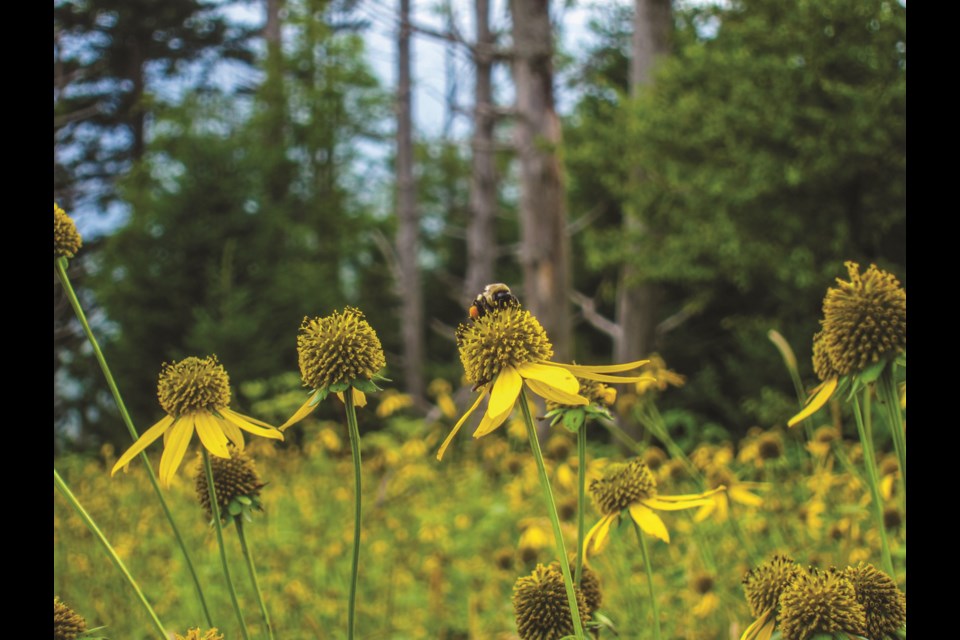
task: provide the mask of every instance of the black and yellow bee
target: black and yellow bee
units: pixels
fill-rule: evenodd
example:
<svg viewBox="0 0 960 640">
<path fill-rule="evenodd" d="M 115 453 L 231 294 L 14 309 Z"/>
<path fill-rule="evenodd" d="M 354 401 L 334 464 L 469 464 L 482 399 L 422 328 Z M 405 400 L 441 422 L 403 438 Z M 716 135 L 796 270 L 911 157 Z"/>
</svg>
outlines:
<svg viewBox="0 0 960 640">
<path fill-rule="evenodd" d="M 476 320 L 489 312 L 509 306 L 519 305 L 519 301 L 512 293 L 508 286 L 502 283 L 493 283 L 485 286 L 484 290 L 477 296 L 469 309 L 469 315 L 472 320 Z"/>
</svg>

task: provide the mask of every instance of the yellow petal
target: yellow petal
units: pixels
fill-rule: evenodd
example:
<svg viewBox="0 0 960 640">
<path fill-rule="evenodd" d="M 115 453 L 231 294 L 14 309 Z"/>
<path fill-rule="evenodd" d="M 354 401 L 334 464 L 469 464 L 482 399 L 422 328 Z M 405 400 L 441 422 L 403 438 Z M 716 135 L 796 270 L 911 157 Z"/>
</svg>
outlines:
<svg viewBox="0 0 960 640">
<path fill-rule="evenodd" d="M 252 418 L 228 409 L 221 409 L 222 416 L 238 427 L 253 434 L 268 438 L 282 440 L 284 439 L 282 432 L 272 427 L 266 428 L 258 426 L 252 423 Z"/>
<path fill-rule="evenodd" d="M 313 392 L 308 397 L 307 401 L 296 411 L 294 415 L 278 428 L 283 431 L 303 419 L 315 409 L 316 405 L 311 404 L 317 392 Z"/>
<path fill-rule="evenodd" d="M 498 417 L 511 410 L 514 406 L 522 388 L 523 381 L 517 370 L 511 366 L 505 366 L 496 377 L 491 391 L 489 404 L 486 412 L 488 416 Z M 480 437 L 476 433 L 474 437 Z"/>
<path fill-rule="evenodd" d="M 446 450 L 454 437 L 465 422 L 476 409 L 487 394 L 486 389 L 478 395 L 477 399 L 474 403 L 460 419 L 456 424 L 442 444 L 437 454 L 437 460 L 441 461 Z"/>
<path fill-rule="evenodd" d="M 544 364 L 561 367 L 571 372 L 579 377 L 587 377 L 583 374 L 596 373 L 615 373 L 629 371 L 637 368 L 650 362 L 649 360 L 640 360 L 628 363 L 609 365 L 579 365 L 562 363 L 544 362 Z"/>
<path fill-rule="evenodd" d="M 142 434 L 137 440 L 120 458 L 116 463 L 111 472 L 112 476 L 121 468 L 129 464 L 131 460 L 148 446 L 165 433 L 168 428 L 173 424 L 175 420 L 172 416 L 166 415 L 159 421 Z"/>
<path fill-rule="evenodd" d="M 601 552 L 604 547 L 608 536 L 610 526 L 618 514 L 610 514 L 605 516 L 595 525 L 591 529 L 585 537 L 583 543 L 583 555 L 585 561 L 589 555 Z"/>
<path fill-rule="evenodd" d="M 169 486 L 170 482 L 175 475 L 189 445 L 194 429 L 194 415 L 181 416 L 171 429 L 169 438 L 161 458 L 160 469 L 160 481 L 163 486 Z"/>
<path fill-rule="evenodd" d="M 220 428 L 226 436 L 240 451 L 244 451 L 244 439 L 242 433 L 238 427 L 228 420 L 220 420 Z"/>
<path fill-rule="evenodd" d="M 710 505 L 714 503 L 713 497 L 702 497 L 698 495 L 695 499 L 676 501 L 661 500 L 659 496 L 644 499 L 644 504 L 653 509 L 668 511 L 675 511 Z"/>
<path fill-rule="evenodd" d="M 359 408 L 366 406 L 367 402 L 365 394 L 361 391 L 351 387 L 354 402 L 354 406 Z M 337 392 L 336 395 L 340 402 L 345 404 L 344 393 L 342 392 Z"/>
<path fill-rule="evenodd" d="M 548 400 L 564 405 L 570 405 L 572 406 L 589 404 L 589 400 L 583 396 L 567 393 L 540 381 L 531 379 L 527 379 L 525 382 L 532 392 Z"/>
<path fill-rule="evenodd" d="M 769 640 L 772 636 L 775 626 L 776 617 L 772 615 L 773 610 L 769 610 L 756 620 L 746 629 L 741 637 L 741 640 Z"/>
<path fill-rule="evenodd" d="M 508 407 L 505 412 L 497 416 L 492 416 L 487 413 L 485 413 L 473 435 L 474 438 L 480 438 L 490 433 L 503 424 L 512 412 L 513 407 Z"/>
<path fill-rule="evenodd" d="M 788 421 L 788 427 L 792 427 L 809 417 L 826 404 L 838 386 L 838 378 L 834 377 L 822 383 L 815 389 L 813 394 L 803 409 Z"/>
<path fill-rule="evenodd" d="M 195 423 L 197 432 L 204 447 L 213 454 L 222 458 L 229 458 L 230 454 L 227 445 L 227 438 L 220 427 L 220 420 L 208 413 L 201 411 L 196 414 Z"/>
<path fill-rule="evenodd" d="M 732 500 L 738 503 L 750 506 L 758 507 L 762 506 L 763 500 L 761 497 L 748 491 L 744 488 L 735 486 L 729 489 L 728 494 Z"/>
<path fill-rule="evenodd" d="M 640 503 L 636 503 L 627 508 L 630 514 L 633 519 L 642 530 L 650 535 L 663 541 L 669 543 L 669 534 L 661 518 L 653 511 Z"/>
<path fill-rule="evenodd" d="M 684 494 L 668 495 L 658 494 L 653 498 L 659 501 L 673 503 L 684 503 L 694 501 L 699 501 L 726 490 L 725 485 L 712 490 L 697 494 Z M 645 503 L 649 501 L 644 500 Z"/>
<path fill-rule="evenodd" d="M 693 518 L 694 522 L 699 523 L 704 521 L 709 518 L 714 511 L 716 506 L 716 502 L 712 499 L 708 504 L 702 505 Z"/>
<path fill-rule="evenodd" d="M 568 394 L 575 395 L 579 394 L 579 384 L 574 375 L 564 368 L 556 366 L 549 366 L 545 363 L 528 363 L 518 366 L 517 370 L 524 379 L 531 380 L 536 380 Z"/>
</svg>

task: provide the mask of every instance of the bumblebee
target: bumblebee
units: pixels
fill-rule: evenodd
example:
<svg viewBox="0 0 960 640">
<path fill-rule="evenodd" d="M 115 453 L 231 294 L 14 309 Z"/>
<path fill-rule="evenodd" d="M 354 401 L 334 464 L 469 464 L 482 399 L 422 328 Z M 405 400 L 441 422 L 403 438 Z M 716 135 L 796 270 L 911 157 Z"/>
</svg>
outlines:
<svg viewBox="0 0 960 640">
<path fill-rule="evenodd" d="M 508 286 L 502 283 L 493 283 L 485 286 L 484 290 L 475 299 L 469 310 L 469 315 L 472 320 L 476 320 L 489 312 L 506 307 L 519 305 L 518 299 L 513 295 Z"/>
</svg>

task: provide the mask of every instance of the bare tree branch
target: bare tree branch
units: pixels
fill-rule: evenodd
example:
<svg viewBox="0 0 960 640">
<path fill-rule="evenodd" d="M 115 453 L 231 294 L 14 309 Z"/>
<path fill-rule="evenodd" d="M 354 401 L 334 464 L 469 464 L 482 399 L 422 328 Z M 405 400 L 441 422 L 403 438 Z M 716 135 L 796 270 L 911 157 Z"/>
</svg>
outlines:
<svg viewBox="0 0 960 640">
<path fill-rule="evenodd" d="M 619 340 L 622 334 L 622 329 L 619 325 L 604 317 L 596 310 L 596 305 L 594 299 L 583 294 L 577 291 L 572 291 L 570 295 L 572 301 L 579 307 L 584 318 L 591 326 L 610 336 L 615 340 Z"/>
</svg>

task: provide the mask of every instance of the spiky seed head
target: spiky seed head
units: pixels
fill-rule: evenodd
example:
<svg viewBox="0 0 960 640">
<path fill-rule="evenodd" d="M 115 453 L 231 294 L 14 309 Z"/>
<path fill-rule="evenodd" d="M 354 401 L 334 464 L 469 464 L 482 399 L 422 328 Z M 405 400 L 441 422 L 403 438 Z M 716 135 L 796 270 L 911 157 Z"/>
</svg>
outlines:
<svg viewBox="0 0 960 640">
<path fill-rule="evenodd" d="M 847 567 L 844 571 L 844 575 L 853 585 L 857 600 L 864 608 L 866 625 L 866 636 L 872 639 L 881 639 L 892 636 L 906 624 L 906 598 L 892 578 L 869 563 L 860 562 L 856 567 Z"/>
<path fill-rule="evenodd" d="M 615 463 L 607 466 L 602 477 L 591 482 L 590 487 L 591 496 L 600 511 L 605 514 L 611 514 L 618 513 L 640 500 L 654 496 L 657 490 L 655 477 L 645 462 L 637 457 L 626 463 Z"/>
<path fill-rule="evenodd" d="M 54 640 L 75 640 L 82 633 L 86 631 L 86 623 L 83 617 L 79 615 L 55 596 L 54 601 Z"/>
<path fill-rule="evenodd" d="M 513 603 L 519 636 L 521 640 L 557 640 L 574 633 L 572 618 L 562 573 L 539 563 L 532 573 L 517 580 L 513 590 Z M 588 609 L 582 592 L 575 585 L 574 589 L 581 622 L 588 619 Z"/>
<path fill-rule="evenodd" d="M 467 380 L 474 384 L 484 384 L 494 379 L 504 367 L 549 360 L 553 354 L 553 349 L 544 329 L 532 314 L 518 306 L 507 306 L 488 313 L 473 321 L 459 325 L 456 335 L 461 360 Z"/>
<path fill-rule="evenodd" d="M 581 581 L 579 588 L 583 594 L 588 613 L 591 614 L 599 609 L 603 601 L 602 588 L 598 574 L 585 563 L 582 567 Z M 551 569 L 562 575 L 562 570 L 559 561 L 554 561 L 549 565 Z M 576 554 L 574 553 L 568 557 L 569 566 L 573 569 L 576 561 Z"/>
<path fill-rule="evenodd" d="M 853 584 L 843 573 L 832 568 L 822 571 L 817 569 L 801 570 L 780 596 L 779 626 L 783 640 L 807 640 L 818 634 L 848 633 L 862 635 L 866 633 L 866 619 L 863 607 L 857 600 Z"/>
<path fill-rule="evenodd" d="M 839 377 L 839 374 L 830 357 L 829 351 L 827 349 L 823 331 L 819 331 L 813 336 L 812 353 L 813 368 L 815 373 L 821 381 L 825 381 L 829 379 Z"/>
<path fill-rule="evenodd" d="M 243 497 L 249 498 L 252 505 L 259 505 L 259 499 L 262 488 L 265 486 L 258 473 L 254 462 L 246 452 L 230 446 L 230 458 L 222 458 L 218 456 L 210 456 L 210 461 L 218 507 L 222 521 L 229 518 L 229 505 L 238 498 Z M 196 469 L 195 482 L 196 495 L 208 520 L 214 518 L 209 497 L 209 487 L 204 466 L 201 458 Z"/>
<path fill-rule="evenodd" d="M 82 239 L 72 218 L 66 214 L 64 210 L 54 203 L 54 259 L 62 257 L 73 258 L 82 245 Z"/>
<path fill-rule="evenodd" d="M 304 318 L 297 339 L 299 364 L 304 385 L 312 389 L 325 389 L 337 383 L 351 383 L 357 380 L 370 380 L 387 365 L 379 338 L 360 310 L 347 306 L 342 313 L 336 311 L 331 315 L 312 319 Z"/>
<path fill-rule="evenodd" d="M 224 640 L 224 636 L 220 633 L 217 628 L 212 628 L 203 633 L 199 628 L 189 629 L 186 635 L 174 634 L 176 640 Z"/>
<path fill-rule="evenodd" d="M 771 559 L 748 571 L 742 582 L 746 599 L 751 609 L 753 616 L 758 618 L 766 612 L 777 608 L 780 597 L 783 592 L 801 571 L 801 567 L 788 556 L 776 553 Z"/>
<path fill-rule="evenodd" d="M 906 350 L 906 293 L 895 276 L 872 265 L 861 275 L 859 264 L 849 261 L 845 263 L 851 281 L 837 280 L 837 288 L 829 288 L 823 302 L 824 317 L 822 321 L 823 347 L 837 374 L 842 376 L 859 371 L 883 359 L 890 359 Z"/>
<path fill-rule="evenodd" d="M 192 412 L 218 410 L 228 406 L 231 398 L 229 376 L 214 354 L 205 358 L 192 357 L 170 364 L 164 363 L 159 377 L 158 388 L 158 397 L 160 405 L 167 414 L 176 417 Z"/>
</svg>

